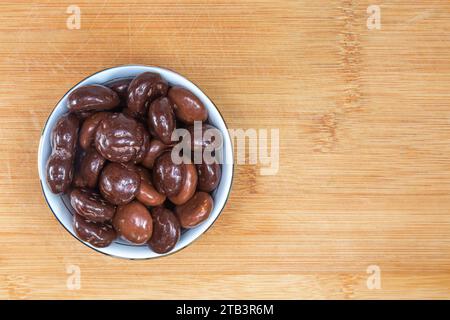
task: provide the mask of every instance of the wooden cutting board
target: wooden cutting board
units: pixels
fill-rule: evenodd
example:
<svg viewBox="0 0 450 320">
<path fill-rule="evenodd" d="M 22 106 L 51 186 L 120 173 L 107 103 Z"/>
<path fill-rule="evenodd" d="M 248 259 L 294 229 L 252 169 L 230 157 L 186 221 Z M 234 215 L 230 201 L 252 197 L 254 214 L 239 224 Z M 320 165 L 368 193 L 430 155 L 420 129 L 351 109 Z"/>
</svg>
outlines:
<svg viewBox="0 0 450 320">
<path fill-rule="evenodd" d="M 130 5 L 121 0 L 59 1 L 4 1 L 0 2 L 0 234 L 0 299 L 53 298 L 289 298 L 450 298 L 450 3 L 446 1 L 292 1 L 142 1 Z M 217 105 L 231 129 L 279 129 L 280 159 L 277 175 L 261 175 L 261 163 L 237 165 L 232 193 L 224 212 L 212 228 L 192 246 L 170 257 L 151 261 L 126 261 L 99 255 L 76 241 L 57 222 L 42 197 L 37 170 L 37 150 L 42 127 L 57 101 L 77 82 L 100 69 L 127 63 L 164 66 L 176 70 L 198 84 Z M 81 29 L 69 29 L 67 8 L 74 3 L 81 9 Z M 376 4 L 380 10 L 380 29 L 370 29 L 366 21 L 373 13 Z M 80 288 L 69 285 L 79 270 Z"/>
</svg>

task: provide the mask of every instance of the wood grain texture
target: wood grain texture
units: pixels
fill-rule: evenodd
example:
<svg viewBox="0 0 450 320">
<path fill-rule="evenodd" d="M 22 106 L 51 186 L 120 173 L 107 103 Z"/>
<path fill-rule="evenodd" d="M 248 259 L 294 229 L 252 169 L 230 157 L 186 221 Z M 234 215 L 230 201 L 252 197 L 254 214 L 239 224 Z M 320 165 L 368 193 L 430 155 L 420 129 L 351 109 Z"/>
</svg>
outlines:
<svg viewBox="0 0 450 320">
<path fill-rule="evenodd" d="M 0 6 L 0 238 L 0 298 L 136 298 L 140 299 L 203 298 L 450 298 L 450 3 L 446 1 L 385 1 L 379 2 L 342 0 L 328 1 L 185 1 L 157 0 L 128 3 L 121 0 L 59 1 L 1 1 Z M 129 63 L 164 66 L 176 70 L 198 84 L 217 105 L 231 128 L 280 128 L 280 167 L 277 176 L 260 176 L 260 165 L 240 165 L 236 167 L 233 191 L 225 210 L 212 229 L 192 246 L 170 257 L 153 261 L 124 261 L 100 255 L 77 242 L 60 226 L 49 210 L 41 193 L 37 170 L 37 151 L 41 130 L 51 110 L 65 92 L 84 77 L 104 68 Z M 79 5 L 82 13 L 81 30 L 68 30 L 66 8 L 71 4 Z M 368 30 L 366 9 L 371 3 L 381 6 L 381 30 Z M 381 290 L 369 290 L 366 285 L 368 265 L 378 265 L 381 269 Z M 81 268 L 81 290 L 68 290 L 66 267 L 72 264 Z"/>
</svg>

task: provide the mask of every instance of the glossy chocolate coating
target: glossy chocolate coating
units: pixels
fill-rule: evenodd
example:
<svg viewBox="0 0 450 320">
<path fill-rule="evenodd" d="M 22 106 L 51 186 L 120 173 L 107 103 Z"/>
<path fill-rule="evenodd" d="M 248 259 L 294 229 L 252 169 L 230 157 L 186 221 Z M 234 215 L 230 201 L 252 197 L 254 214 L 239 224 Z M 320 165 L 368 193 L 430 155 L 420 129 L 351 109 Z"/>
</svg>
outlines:
<svg viewBox="0 0 450 320">
<path fill-rule="evenodd" d="M 147 115 L 148 104 L 158 97 L 166 95 L 168 90 L 168 85 L 167 81 L 162 78 L 159 74 L 150 72 L 144 72 L 133 79 L 129 86 L 128 91 L 127 107 L 132 111 L 143 116 Z"/>
<path fill-rule="evenodd" d="M 196 165 L 197 169 L 198 177 L 198 190 L 206 192 L 210 192 L 217 188 L 221 178 L 221 167 L 218 163 L 207 164 L 204 162 L 201 164 Z"/>
<path fill-rule="evenodd" d="M 153 220 L 153 233 L 151 238 L 148 243 L 150 248 L 157 253 L 162 254 L 171 251 L 179 240 L 181 234 L 179 221 L 176 217 L 173 212 L 163 207 L 157 207 L 153 208 L 151 212 Z"/>
<path fill-rule="evenodd" d="M 175 212 L 183 228 L 192 228 L 198 225 L 202 222 L 206 220 L 209 216 L 213 208 L 213 200 L 211 196 L 207 193 L 203 192 L 197 192 L 189 201 L 184 204 L 175 207 Z"/>
<path fill-rule="evenodd" d="M 64 152 L 60 152 L 56 151 L 51 154 L 47 162 L 46 171 L 47 169 L 47 183 L 52 192 L 56 194 L 62 194 L 68 191 L 72 181 L 73 175 L 73 158 L 69 156 Z"/>
<path fill-rule="evenodd" d="M 107 83 L 107 87 L 111 89 L 116 92 L 122 101 L 126 102 L 128 94 L 128 89 L 130 82 L 131 84 L 132 79 L 128 78 L 124 78 L 120 79 L 116 79 Z"/>
<path fill-rule="evenodd" d="M 76 148 L 80 123 L 78 118 L 74 115 L 70 114 L 66 114 L 61 117 L 57 122 L 51 133 L 51 145 L 54 150 L 63 150 L 69 154 L 74 155 Z"/>
<path fill-rule="evenodd" d="M 208 135 L 205 136 L 205 132 L 208 130 L 213 130 L 214 135 L 221 135 L 221 133 L 218 129 L 213 126 L 209 124 L 203 123 L 200 131 L 200 127 L 189 126 L 187 129 L 191 137 L 191 150 L 196 150 L 205 148 L 214 142 L 214 136 Z"/>
<path fill-rule="evenodd" d="M 184 182 L 179 193 L 177 195 L 169 197 L 169 200 L 176 205 L 180 205 L 186 203 L 194 194 L 196 190 L 198 178 L 197 176 L 197 172 L 196 168 L 194 164 L 185 164 L 185 171 Z"/>
<path fill-rule="evenodd" d="M 168 91 L 168 96 L 173 103 L 176 116 L 179 120 L 187 124 L 192 124 L 196 121 L 206 121 L 208 114 L 206 109 L 201 100 L 188 90 L 182 87 L 174 86 Z"/>
<path fill-rule="evenodd" d="M 82 155 L 80 161 L 76 166 L 76 171 L 74 180 L 74 184 L 78 187 L 87 187 L 92 189 L 97 186 L 98 178 L 106 160 L 99 154 L 95 148 L 90 148 Z"/>
<path fill-rule="evenodd" d="M 112 219 L 116 211 L 116 207 L 106 201 L 97 193 L 87 189 L 75 188 L 70 193 L 70 201 L 71 205 L 76 212 L 78 214 L 84 217 L 85 219 L 96 222 L 104 222 Z"/>
<path fill-rule="evenodd" d="M 79 143 L 80 147 L 86 150 L 92 146 L 95 138 L 95 133 L 100 121 L 112 114 L 107 112 L 97 112 L 99 113 L 94 113 L 88 117 L 86 119 L 83 123 L 80 130 L 79 135 Z"/>
<path fill-rule="evenodd" d="M 77 112 L 76 115 L 79 119 L 83 121 L 87 119 L 89 117 L 96 113 L 95 111 L 83 111 L 81 112 Z"/>
<path fill-rule="evenodd" d="M 93 85 L 83 86 L 76 89 L 69 95 L 68 100 L 68 109 L 72 112 L 99 111 L 108 110 L 113 109 L 119 105 L 120 101 L 118 94 L 114 91 L 109 88 L 102 85 L 95 84 Z"/>
<path fill-rule="evenodd" d="M 148 115 L 148 121 L 149 129 L 151 134 L 156 137 L 160 140 L 165 144 L 172 144 L 171 137 L 173 131 L 176 127 L 175 116 L 173 110 L 172 105 L 169 99 L 165 97 L 163 97 L 155 100 L 151 103 L 149 108 Z"/>
<path fill-rule="evenodd" d="M 147 132 L 143 125 L 134 119 L 126 116 L 121 113 L 114 113 L 102 120 L 97 127 L 95 138 L 95 146 L 99 153 L 105 158 L 110 161 L 123 163 L 136 160 L 139 157 L 141 150 L 144 146 Z"/>
<path fill-rule="evenodd" d="M 139 166 L 134 166 L 134 170 L 140 175 L 141 181 L 139 189 L 136 198 L 142 203 L 147 206 L 158 206 L 164 203 L 166 196 L 158 192 L 153 186 L 151 182 L 150 174 L 146 168 Z"/>
<path fill-rule="evenodd" d="M 114 163 L 110 163 L 105 166 L 100 176 L 99 183 L 99 190 L 103 197 L 111 203 L 117 205 L 122 205 L 131 202 L 138 192 L 140 185 L 140 175 L 123 164 Z"/>
<path fill-rule="evenodd" d="M 136 155 L 136 156 L 132 161 L 133 163 L 138 164 L 142 162 L 147 154 L 150 147 L 150 142 L 151 138 L 150 135 L 146 129 L 144 129 L 143 134 L 143 142 L 139 150 Z"/>
<path fill-rule="evenodd" d="M 141 163 L 143 166 L 149 169 L 152 169 L 155 161 L 157 157 L 158 157 L 166 150 L 171 148 L 172 146 L 164 144 L 160 140 L 154 139 L 152 139 L 149 146 L 148 150 L 143 159 Z"/>
<path fill-rule="evenodd" d="M 171 158 L 171 151 L 166 151 L 156 159 L 153 170 L 153 182 L 155 187 L 158 192 L 165 195 L 169 197 L 176 195 L 179 193 L 184 182 L 185 170 L 185 164 L 174 164 Z"/>
<path fill-rule="evenodd" d="M 51 133 L 51 139 L 52 153 L 49 158 L 46 165 L 47 179 L 47 183 L 53 193 L 58 194 L 67 192 L 72 181 L 74 168 L 73 167 L 76 151 L 76 147 L 78 136 L 78 131 L 79 121 L 76 116 L 68 114 L 61 117 L 57 122 Z"/>
<path fill-rule="evenodd" d="M 146 207 L 137 201 L 134 201 L 126 205 L 119 206 L 113 220 L 113 226 L 121 237 L 135 244 L 142 244 L 147 242 L 152 235 L 153 225 L 152 217 Z"/>
<path fill-rule="evenodd" d="M 138 173 L 141 179 L 141 181 L 151 182 L 151 175 L 148 169 L 139 165 L 128 163 L 126 166 L 137 173 Z"/>
<path fill-rule="evenodd" d="M 96 247 L 102 248 L 108 246 L 115 240 L 117 236 L 115 231 L 111 225 L 103 223 L 93 222 L 87 220 L 77 214 L 74 214 L 74 228 L 76 233 L 80 239 L 87 242 Z"/>
</svg>

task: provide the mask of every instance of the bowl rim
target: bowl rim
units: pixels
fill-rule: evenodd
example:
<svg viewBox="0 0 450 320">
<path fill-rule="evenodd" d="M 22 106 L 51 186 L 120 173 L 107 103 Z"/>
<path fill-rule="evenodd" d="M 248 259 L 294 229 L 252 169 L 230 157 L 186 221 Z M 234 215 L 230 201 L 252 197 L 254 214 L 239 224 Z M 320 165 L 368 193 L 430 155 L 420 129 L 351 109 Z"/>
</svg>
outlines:
<svg viewBox="0 0 450 320">
<path fill-rule="evenodd" d="M 233 143 L 230 135 L 228 126 L 222 114 L 213 101 L 197 84 L 185 76 L 175 71 L 165 67 L 149 65 L 135 64 L 124 64 L 111 67 L 100 70 L 84 78 L 71 87 L 58 101 L 48 115 L 41 132 L 38 149 L 37 165 L 41 191 L 48 206 L 53 215 L 62 227 L 74 238 L 90 249 L 109 257 L 117 258 L 127 260 L 151 260 L 170 256 L 188 247 L 194 243 L 212 227 L 221 215 L 229 199 L 233 185 L 234 179 L 234 173 L 235 169 Z M 231 166 L 231 176 L 230 185 L 227 192 L 224 203 L 217 215 L 207 228 L 201 233 L 195 237 L 189 242 L 176 250 L 170 251 L 170 252 L 149 257 L 135 258 L 126 257 L 101 251 L 97 248 L 86 243 L 69 230 L 67 228 L 62 222 L 52 208 L 44 190 L 43 183 L 40 172 L 40 163 L 45 159 L 41 159 L 41 152 L 45 130 L 46 130 L 51 116 L 61 102 L 73 89 L 86 80 L 102 72 L 123 67 L 147 67 L 160 69 L 174 73 L 184 78 L 204 94 L 218 113 L 225 126 L 231 145 L 231 157 L 232 161 Z M 120 77 L 109 80 L 121 79 Z"/>
</svg>

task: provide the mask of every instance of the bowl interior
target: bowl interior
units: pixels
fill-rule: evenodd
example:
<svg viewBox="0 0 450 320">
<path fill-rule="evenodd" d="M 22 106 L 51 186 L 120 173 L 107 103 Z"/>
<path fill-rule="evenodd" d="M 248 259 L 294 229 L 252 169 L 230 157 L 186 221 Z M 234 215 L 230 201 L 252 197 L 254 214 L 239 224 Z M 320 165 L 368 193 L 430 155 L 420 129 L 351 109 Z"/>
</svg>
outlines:
<svg viewBox="0 0 450 320">
<path fill-rule="evenodd" d="M 38 167 L 40 180 L 44 195 L 50 208 L 55 216 L 69 233 L 86 245 L 99 252 L 116 257 L 131 259 L 146 259 L 164 256 L 178 251 L 190 244 L 208 229 L 219 216 L 227 200 L 231 188 L 233 172 L 233 164 L 232 145 L 225 122 L 217 109 L 209 98 L 194 84 L 182 76 L 170 70 L 158 67 L 132 65 L 128 66 L 121 66 L 101 71 L 85 79 L 72 88 L 59 102 L 49 117 L 44 127 L 40 141 L 38 153 Z M 180 240 L 171 252 L 164 254 L 158 254 L 149 249 L 146 245 L 134 245 L 118 238 L 115 242 L 105 248 L 97 248 L 79 239 L 75 233 L 72 224 L 72 209 L 67 196 L 56 195 L 51 192 L 46 182 L 46 162 L 51 153 L 50 134 L 56 122 L 66 111 L 67 98 L 71 91 L 81 86 L 92 84 L 103 84 L 118 78 L 133 77 L 145 71 L 157 72 L 172 85 L 178 85 L 186 88 L 195 94 L 203 103 L 208 111 L 209 122 L 221 131 L 223 136 L 223 154 L 222 175 L 219 186 L 213 193 L 214 207 L 209 218 L 197 227 L 185 231 L 181 236 Z"/>
</svg>

